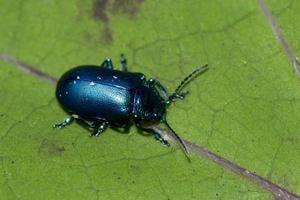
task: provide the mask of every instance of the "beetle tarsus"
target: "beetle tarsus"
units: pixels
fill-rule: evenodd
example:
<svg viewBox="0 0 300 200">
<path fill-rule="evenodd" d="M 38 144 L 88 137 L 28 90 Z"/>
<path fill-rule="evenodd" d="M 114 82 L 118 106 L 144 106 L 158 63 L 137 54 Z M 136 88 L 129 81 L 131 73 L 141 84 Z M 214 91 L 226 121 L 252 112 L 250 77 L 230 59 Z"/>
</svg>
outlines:
<svg viewBox="0 0 300 200">
<path fill-rule="evenodd" d="M 110 58 L 106 58 L 101 65 L 101 67 L 108 68 L 108 69 L 112 69 L 113 71 L 113 64 L 111 59 Z"/>
<path fill-rule="evenodd" d="M 169 147 L 170 146 L 169 142 L 162 137 L 159 133 L 154 133 L 154 138 L 160 142 L 162 144 Z"/>
<path fill-rule="evenodd" d="M 169 97 L 169 101 L 172 101 L 173 102 L 179 99 L 180 100 L 181 100 L 185 99 L 186 95 L 190 93 L 187 91 L 185 92 L 178 93 L 174 93 Z"/>
<path fill-rule="evenodd" d="M 120 56 L 121 70 L 125 72 L 127 72 L 128 71 L 127 66 L 127 60 L 124 54 L 121 54 Z"/>
<path fill-rule="evenodd" d="M 58 123 L 52 126 L 55 128 L 61 129 L 70 124 L 74 121 L 74 117 L 71 117 L 64 119 L 64 121 L 60 123 Z"/>
<path fill-rule="evenodd" d="M 102 122 L 104 123 L 101 123 L 97 126 L 96 126 L 91 134 L 91 136 L 98 136 L 105 131 L 108 126 L 108 123 L 106 122 Z"/>
</svg>

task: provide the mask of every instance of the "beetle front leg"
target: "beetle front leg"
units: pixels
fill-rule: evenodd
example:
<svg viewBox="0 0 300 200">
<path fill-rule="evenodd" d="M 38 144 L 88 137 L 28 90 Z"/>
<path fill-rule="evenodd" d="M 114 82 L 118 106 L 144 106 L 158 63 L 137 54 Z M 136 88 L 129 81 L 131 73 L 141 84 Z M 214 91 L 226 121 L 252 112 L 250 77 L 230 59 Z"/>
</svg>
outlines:
<svg viewBox="0 0 300 200">
<path fill-rule="evenodd" d="M 121 57 L 120 60 L 121 66 L 121 70 L 127 72 L 128 71 L 127 68 L 127 60 L 124 55 L 125 54 L 121 54 L 120 57 Z"/>
<path fill-rule="evenodd" d="M 113 69 L 113 64 L 111 59 L 110 58 L 106 58 L 108 59 L 105 59 L 101 65 L 101 67 L 108 68 L 109 69 Z"/>
<path fill-rule="evenodd" d="M 91 136 L 98 136 L 106 130 L 108 126 L 108 122 L 101 122 L 99 125 L 98 122 L 96 126 L 96 124 L 94 125 L 95 127 L 92 133 L 91 132 Z"/>
<path fill-rule="evenodd" d="M 160 134 L 155 132 L 154 134 L 154 138 L 160 142 L 162 144 L 168 146 L 170 146 L 169 142 L 163 138 Z"/>
<path fill-rule="evenodd" d="M 75 118 L 72 116 L 71 117 L 64 119 L 64 121 L 60 123 L 58 123 L 52 126 L 55 128 L 57 128 L 61 129 L 68 125 L 69 125 L 73 122 Z"/>
<path fill-rule="evenodd" d="M 173 102 L 177 100 L 178 99 L 183 100 L 189 92 L 187 90 L 186 92 L 174 93 L 173 94 L 169 96 L 169 100 Z"/>
<path fill-rule="evenodd" d="M 151 87 L 155 87 L 156 85 L 159 91 L 163 96 L 163 99 L 168 103 L 176 101 L 178 99 L 183 100 L 188 93 L 188 91 L 186 92 L 176 92 L 169 96 L 166 89 L 158 80 L 154 79 L 149 79 L 147 82 L 147 84 Z"/>
<path fill-rule="evenodd" d="M 166 89 L 158 80 L 154 79 L 149 79 L 147 82 L 148 86 L 153 87 L 157 86 L 157 88 L 162 95 L 163 95 L 163 99 L 166 101 L 170 100 L 169 99 L 169 96 L 167 91 Z"/>
<path fill-rule="evenodd" d="M 162 137 L 159 133 L 154 131 L 153 129 L 147 128 L 142 127 L 141 123 L 138 121 L 135 122 L 137 127 L 138 128 L 143 131 L 145 131 L 149 133 L 153 134 L 154 138 L 160 142 L 162 144 L 169 147 L 170 146 L 169 142 Z"/>
</svg>

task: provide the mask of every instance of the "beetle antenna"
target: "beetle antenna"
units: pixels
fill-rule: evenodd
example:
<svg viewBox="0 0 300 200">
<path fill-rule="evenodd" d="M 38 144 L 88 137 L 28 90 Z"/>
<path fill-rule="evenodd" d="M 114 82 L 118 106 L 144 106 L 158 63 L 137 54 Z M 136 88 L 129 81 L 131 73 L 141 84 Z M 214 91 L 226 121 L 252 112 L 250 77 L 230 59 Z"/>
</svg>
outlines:
<svg viewBox="0 0 300 200">
<path fill-rule="evenodd" d="M 189 161 L 190 159 L 190 158 L 188 154 L 189 154 L 188 150 L 187 150 L 186 146 L 183 141 L 176 133 L 168 123 L 166 120 L 163 120 L 164 123 L 173 134 L 175 138 L 182 148 L 185 154 Z"/>
<path fill-rule="evenodd" d="M 170 97 L 170 99 L 171 99 L 177 96 L 185 85 L 189 82 L 196 76 L 202 72 L 208 69 L 208 64 L 206 64 L 202 66 L 197 68 L 182 80 L 178 87 L 176 88 L 174 92 Z"/>
</svg>

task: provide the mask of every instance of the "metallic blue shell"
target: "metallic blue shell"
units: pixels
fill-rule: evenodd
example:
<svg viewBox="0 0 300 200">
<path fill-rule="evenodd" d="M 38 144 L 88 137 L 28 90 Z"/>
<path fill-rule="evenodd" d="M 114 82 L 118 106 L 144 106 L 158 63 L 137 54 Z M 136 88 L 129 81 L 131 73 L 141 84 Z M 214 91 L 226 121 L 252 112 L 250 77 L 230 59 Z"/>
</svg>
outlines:
<svg viewBox="0 0 300 200">
<path fill-rule="evenodd" d="M 80 66 L 67 71 L 60 79 L 57 85 L 56 92 L 57 99 L 65 110 L 71 114 L 75 114 L 88 119 L 95 120 L 103 120 L 118 124 L 126 124 L 130 118 L 134 105 L 133 106 L 134 101 L 135 89 L 142 85 L 145 81 L 144 75 L 140 73 L 135 73 L 119 71 L 91 65 L 87 65 L 85 66 Z"/>
</svg>

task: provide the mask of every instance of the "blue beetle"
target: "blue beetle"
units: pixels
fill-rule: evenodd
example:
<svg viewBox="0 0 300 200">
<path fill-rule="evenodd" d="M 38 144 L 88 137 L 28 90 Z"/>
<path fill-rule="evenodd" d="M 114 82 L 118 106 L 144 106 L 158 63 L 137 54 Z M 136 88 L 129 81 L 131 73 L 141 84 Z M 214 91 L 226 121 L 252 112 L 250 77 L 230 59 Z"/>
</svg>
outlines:
<svg viewBox="0 0 300 200">
<path fill-rule="evenodd" d="M 167 91 L 163 85 L 156 79 L 152 79 L 146 80 L 144 74 L 140 73 L 127 72 L 127 59 L 121 54 L 121 70 L 114 70 L 111 59 L 105 59 L 103 63 L 99 66 L 95 65 L 85 65 L 76 67 L 64 73 L 58 82 L 56 89 L 56 96 L 60 104 L 66 112 L 72 116 L 53 126 L 57 128 L 62 128 L 76 120 L 79 124 L 91 130 L 91 136 L 97 136 L 103 132 L 107 127 L 128 129 L 133 123 L 141 130 L 153 133 L 156 139 L 163 144 L 170 145 L 160 134 L 146 127 L 152 124 L 159 123 L 163 123 L 169 128 L 186 153 L 187 150 L 182 140 L 169 125 L 166 120 L 166 109 L 168 105 L 178 99 L 184 99 L 187 93 L 181 91 L 185 84 L 198 74 L 204 71 L 208 68 L 207 64 L 196 69 L 182 81 L 173 94 L 168 95 Z"/>
</svg>

